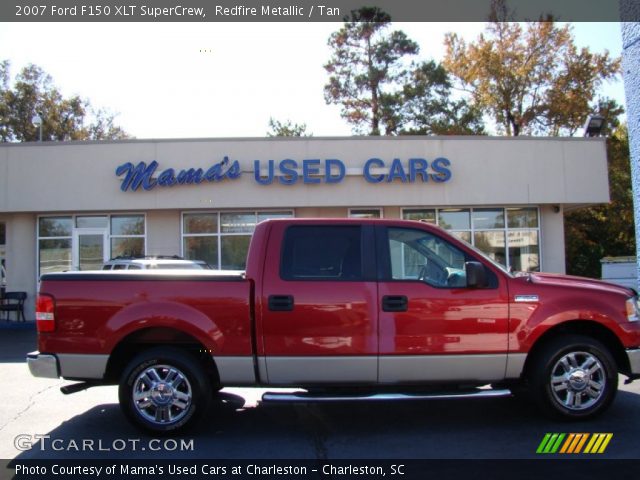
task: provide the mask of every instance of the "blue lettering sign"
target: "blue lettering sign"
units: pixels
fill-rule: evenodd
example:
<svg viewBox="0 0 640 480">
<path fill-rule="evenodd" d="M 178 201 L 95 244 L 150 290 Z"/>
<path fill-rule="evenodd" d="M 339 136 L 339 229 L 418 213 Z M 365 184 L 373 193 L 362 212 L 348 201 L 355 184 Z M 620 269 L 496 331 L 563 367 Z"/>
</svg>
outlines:
<svg viewBox="0 0 640 480">
<path fill-rule="evenodd" d="M 396 178 L 400 179 L 403 183 L 407 183 L 407 177 L 401 162 L 399 158 L 395 158 L 392 163 L 389 174 L 386 180 L 387 182 L 391 182 Z"/>
<path fill-rule="evenodd" d="M 178 174 L 177 179 L 177 183 L 182 185 L 185 184 L 198 184 L 202 183 L 204 171 L 200 168 L 196 169 L 191 168 L 187 170 L 183 170 Z"/>
<path fill-rule="evenodd" d="M 318 159 L 304 159 L 303 162 L 303 178 L 305 184 L 318 184 L 322 181 L 318 176 L 320 172 L 319 166 L 321 161 Z"/>
<path fill-rule="evenodd" d="M 177 171 L 171 167 L 157 173 L 159 165 L 155 160 L 148 164 L 140 162 L 136 165 L 130 162 L 124 163 L 116 168 L 116 175 L 122 178 L 121 191 L 151 190 L 156 187 L 172 187 L 178 185 L 197 185 L 206 182 L 217 182 L 227 179 L 237 179 L 243 174 L 238 160 L 231 162 L 226 155 L 222 161 L 206 169 L 200 168 L 187 168 Z M 309 185 L 324 183 L 331 184 L 341 183 L 345 179 L 347 170 L 344 162 L 338 159 L 326 159 L 308 158 L 300 162 L 290 158 L 279 161 L 267 160 L 266 175 L 262 170 L 262 160 L 255 160 L 253 173 L 255 182 L 261 185 L 272 185 L 278 176 L 278 183 L 284 185 L 293 185 L 299 182 Z M 399 158 L 394 158 L 387 171 L 385 161 L 374 156 L 365 162 L 362 172 L 364 179 L 371 184 L 391 183 L 397 180 L 403 183 L 426 183 L 430 180 L 437 183 L 448 182 L 452 176 L 450 168 L 451 162 L 446 158 L 440 156 L 430 163 L 424 158 L 410 158 L 406 164 Z M 382 171 L 374 173 L 377 168 Z"/>
<path fill-rule="evenodd" d="M 426 159 L 420 158 L 410 158 L 409 161 L 409 182 L 413 183 L 417 181 L 418 176 L 420 177 L 422 182 L 427 182 L 429 178 L 429 175 L 427 171 L 428 163 Z"/>
<path fill-rule="evenodd" d="M 340 183 L 344 178 L 346 174 L 346 168 L 343 162 L 337 159 L 327 159 L 325 163 L 325 183 Z M 337 167 L 338 173 L 336 174 L 332 174 L 333 167 Z"/>
<path fill-rule="evenodd" d="M 429 164 L 424 158 L 410 158 L 408 164 L 408 176 L 406 170 L 400 159 L 396 158 L 392 161 L 388 174 L 374 174 L 370 171 L 374 168 L 385 168 L 385 162 L 378 158 L 372 158 L 367 161 L 363 169 L 363 173 L 365 180 L 371 183 L 392 182 L 399 179 L 402 183 L 414 183 L 419 180 L 424 183 L 430 179 L 438 183 L 446 182 L 451 179 L 450 161 L 442 156 L 434 160 L 431 164 L 432 173 L 428 173 Z"/>
<path fill-rule="evenodd" d="M 268 172 L 266 178 L 261 176 L 260 160 L 254 160 L 254 177 L 256 182 L 262 185 L 268 185 L 272 183 L 274 178 L 275 172 L 274 161 L 269 159 L 268 164 Z"/>
<path fill-rule="evenodd" d="M 298 174 L 296 170 L 298 166 L 297 162 L 291 159 L 286 159 L 281 161 L 279 167 L 281 174 L 279 177 L 279 181 L 281 184 L 290 185 L 295 184 L 298 178 Z"/>
<path fill-rule="evenodd" d="M 161 173 L 158 177 L 158 185 L 163 186 L 174 186 L 177 182 L 174 169 L 168 168 Z"/>
<path fill-rule="evenodd" d="M 164 187 L 171 187 L 177 185 L 185 185 L 200 184 L 206 181 L 211 182 L 239 178 L 242 173 L 238 161 L 230 163 L 229 158 L 225 156 L 222 162 L 214 165 L 205 172 L 202 168 L 190 168 L 180 170 L 177 174 L 173 168 L 166 169 L 159 174 L 157 178 L 152 177 L 160 164 L 154 160 L 148 165 L 143 161 L 134 166 L 131 162 L 124 163 L 116 168 L 116 176 L 124 176 L 120 187 L 122 191 L 137 191 L 141 186 L 143 190 L 149 191 L 157 186 Z"/>
<path fill-rule="evenodd" d="M 375 168 L 376 167 L 381 168 L 385 166 L 383 161 L 377 158 L 370 158 L 365 164 L 363 171 L 364 176 L 366 181 L 372 183 L 379 183 L 384 180 L 384 176 L 385 175 L 381 174 L 374 176 L 370 173 L 371 168 Z"/>
<path fill-rule="evenodd" d="M 130 162 L 120 165 L 116 170 L 116 175 L 119 176 L 125 175 L 121 185 L 121 190 L 125 192 L 130 189 L 136 191 L 141 185 L 144 190 L 150 190 L 155 187 L 157 181 L 152 178 L 153 174 L 158 166 L 158 162 L 154 160 L 147 166 L 145 162 L 139 162 L 137 166 L 135 166 Z"/>
<path fill-rule="evenodd" d="M 443 157 L 439 157 L 434 160 L 431 165 L 432 169 L 435 173 L 431 174 L 431 179 L 436 182 L 441 183 L 446 182 L 450 180 L 452 175 L 449 167 L 451 163 L 448 159 Z"/>
</svg>

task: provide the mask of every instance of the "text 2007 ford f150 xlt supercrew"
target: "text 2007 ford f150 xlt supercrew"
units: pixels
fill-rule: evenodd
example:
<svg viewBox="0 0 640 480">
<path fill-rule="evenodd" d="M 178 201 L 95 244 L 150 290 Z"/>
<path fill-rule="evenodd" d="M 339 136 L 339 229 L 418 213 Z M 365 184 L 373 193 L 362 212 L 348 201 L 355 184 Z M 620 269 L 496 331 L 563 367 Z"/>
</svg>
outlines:
<svg viewBox="0 0 640 480">
<path fill-rule="evenodd" d="M 263 400 L 305 400 L 374 398 L 373 393 L 385 393 L 387 398 L 419 398 L 437 396 L 499 395 L 514 390 L 527 392 L 548 414 L 572 418 L 588 418 L 604 411 L 615 397 L 619 372 L 632 379 L 640 378 L 640 328 L 638 298 L 632 290 L 593 280 L 546 274 L 510 274 L 487 257 L 437 227 L 415 221 L 292 219 L 266 221 L 258 225 L 250 244 L 245 275 L 225 276 L 206 271 L 162 272 L 97 272 L 44 274 L 37 303 L 38 351 L 28 355 L 29 368 L 34 376 L 82 380 L 88 382 L 62 388 L 68 393 L 97 384 L 119 384 L 120 403 L 126 416 L 137 425 L 158 432 L 176 430 L 194 422 L 206 410 L 214 392 L 225 386 L 303 387 L 307 392 L 290 394 L 266 393 Z M 490 383 L 494 389 L 475 389 Z"/>
</svg>

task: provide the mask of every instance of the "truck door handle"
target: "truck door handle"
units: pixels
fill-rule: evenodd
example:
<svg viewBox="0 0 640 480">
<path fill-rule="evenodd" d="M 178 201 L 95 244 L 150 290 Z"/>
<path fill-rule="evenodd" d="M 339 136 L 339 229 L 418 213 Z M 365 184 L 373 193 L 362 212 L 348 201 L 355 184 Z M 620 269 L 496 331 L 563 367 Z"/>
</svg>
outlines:
<svg viewBox="0 0 640 480">
<path fill-rule="evenodd" d="M 272 295 L 268 297 L 268 309 L 271 311 L 292 311 L 294 307 L 294 297 L 291 295 Z"/>
<path fill-rule="evenodd" d="M 382 301 L 382 310 L 385 312 L 403 312 L 408 310 L 408 298 L 403 295 L 389 295 L 387 296 L 383 296 Z"/>
</svg>

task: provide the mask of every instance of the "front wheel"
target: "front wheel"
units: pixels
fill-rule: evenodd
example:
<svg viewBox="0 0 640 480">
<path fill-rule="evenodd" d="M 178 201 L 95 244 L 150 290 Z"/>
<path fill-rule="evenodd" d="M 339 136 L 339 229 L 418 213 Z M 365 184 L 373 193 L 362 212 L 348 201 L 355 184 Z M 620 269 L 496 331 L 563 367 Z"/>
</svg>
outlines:
<svg viewBox="0 0 640 480">
<path fill-rule="evenodd" d="M 617 391 L 618 379 L 615 361 L 609 351 L 601 342 L 589 337 L 578 335 L 567 335 L 555 339 L 543 347 L 534 360 L 529 377 L 531 391 L 537 403 L 544 412 L 554 417 L 578 420 L 592 418 L 606 410 L 613 400 Z"/>
<path fill-rule="evenodd" d="M 208 408 L 211 396 L 210 382 L 197 360 L 184 351 L 169 347 L 158 347 L 143 352 L 132 360 L 124 371 L 119 387 L 119 399 L 121 408 L 126 417 L 137 426 L 154 433 L 165 433 L 174 432 L 191 426 Z"/>
</svg>

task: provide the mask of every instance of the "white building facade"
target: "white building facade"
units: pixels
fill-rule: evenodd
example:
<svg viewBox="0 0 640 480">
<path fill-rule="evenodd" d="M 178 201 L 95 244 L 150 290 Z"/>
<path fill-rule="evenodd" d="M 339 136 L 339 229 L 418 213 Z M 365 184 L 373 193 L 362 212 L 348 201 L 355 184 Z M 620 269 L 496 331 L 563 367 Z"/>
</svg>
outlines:
<svg viewBox="0 0 640 480">
<path fill-rule="evenodd" d="M 0 256 L 6 259 L 8 291 L 26 291 L 29 296 L 27 316 L 33 318 L 33 304 L 40 274 L 57 271 L 97 269 L 111 257 L 140 255 L 176 255 L 206 261 L 215 268 L 243 270 L 247 248 L 256 224 L 269 217 L 343 217 L 356 216 L 415 219 L 440 225 L 515 270 L 565 272 L 563 213 L 568 210 L 609 201 L 605 140 L 596 139 L 509 137 L 392 137 L 148 140 L 14 144 L 0 145 Z"/>
</svg>

